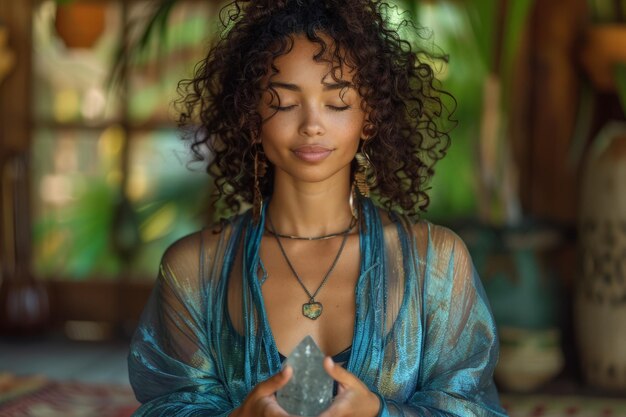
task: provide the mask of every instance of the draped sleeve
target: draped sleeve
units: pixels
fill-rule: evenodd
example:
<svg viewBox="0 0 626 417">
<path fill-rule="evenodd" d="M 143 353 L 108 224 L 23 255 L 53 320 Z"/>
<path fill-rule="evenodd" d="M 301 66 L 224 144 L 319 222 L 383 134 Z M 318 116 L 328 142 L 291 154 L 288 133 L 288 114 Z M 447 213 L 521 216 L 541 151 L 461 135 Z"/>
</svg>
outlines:
<svg viewBox="0 0 626 417">
<path fill-rule="evenodd" d="M 419 372 L 413 376 L 416 380 L 415 391 L 406 401 L 381 397 L 381 416 L 507 416 L 500 404 L 492 376 L 498 355 L 498 344 L 495 324 L 482 286 L 466 247 L 459 237 L 447 229 L 423 222 L 413 227 L 414 248 L 417 252 L 416 272 L 418 276 L 416 289 L 420 303 L 421 328 L 419 336 L 413 332 L 414 343 L 419 344 Z"/>
<path fill-rule="evenodd" d="M 207 231 L 202 231 L 189 236 L 173 244 L 164 254 L 154 288 L 132 340 L 128 361 L 131 384 L 137 398 L 143 404 L 133 416 L 227 416 L 233 408 L 221 379 L 218 375 L 218 368 L 212 346 L 210 327 L 211 274 L 202 271 L 210 271 L 219 258 L 219 238 Z M 206 238 L 202 235 L 208 235 L 209 243 L 205 246 Z"/>
</svg>

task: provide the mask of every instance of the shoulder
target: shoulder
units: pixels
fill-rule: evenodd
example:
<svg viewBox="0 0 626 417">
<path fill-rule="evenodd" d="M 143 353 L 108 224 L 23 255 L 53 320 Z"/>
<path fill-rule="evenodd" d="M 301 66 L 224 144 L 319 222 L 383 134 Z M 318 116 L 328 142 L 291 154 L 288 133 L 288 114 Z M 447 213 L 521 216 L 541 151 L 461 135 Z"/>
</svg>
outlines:
<svg viewBox="0 0 626 417">
<path fill-rule="evenodd" d="M 208 226 L 180 238 L 169 245 L 162 256 L 161 265 L 167 267 L 172 267 L 189 269 L 193 267 L 198 268 L 200 261 L 204 258 L 215 258 L 225 245 L 226 241 L 230 238 L 233 232 L 241 221 L 241 216 L 236 216 L 211 226 Z"/>
<path fill-rule="evenodd" d="M 421 220 L 412 224 L 412 232 L 416 239 L 428 241 L 433 247 L 441 251 L 450 253 L 459 252 L 467 253 L 467 247 L 465 243 L 457 233 L 450 229 L 444 226 L 438 225 L 426 220 Z"/>
<path fill-rule="evenodd" d="M 450 229 L 423 219 L 413 221 L 405 217 L 401 217 L 400 221 L 404 226 L 417 249 L 418 256 L 422 262 L 428 262 L 434 264 L 441 264 L 441 268 L 447 263 L 452 262 L 457 267 L 469 268 L 472 263 L 469 251 L 465 243 L 459 235 Z"/>
</svg>

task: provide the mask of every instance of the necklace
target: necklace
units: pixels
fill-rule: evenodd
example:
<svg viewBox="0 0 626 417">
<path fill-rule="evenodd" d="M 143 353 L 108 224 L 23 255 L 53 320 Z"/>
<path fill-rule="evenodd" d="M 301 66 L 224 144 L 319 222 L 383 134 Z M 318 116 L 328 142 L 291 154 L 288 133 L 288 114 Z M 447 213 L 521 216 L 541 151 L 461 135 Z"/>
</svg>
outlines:
<svg viewBox="0 0 626 417">
<path fill-rule="evenodd" d="M 305 240 L 309 241 L 322 240 L 327 240 L 338 236 L 342 236 L 347 234 L 353 229 L 356 224 L 356 218 L 353 217 L 348 228 L 342 231 L 325 235 L 311 237 L 307 236 L 297 236 L 293 235 L 281 234 L 270 228 L 266 227 L 266 231 L 273 235 L 281 238 L 297 240 Z"/>
<path fill-rule="evenodd" d="M 302 304 L 302 314 L 306 317 L 312 320 L 316 320 L 321 315 L 323 310 L 323 304 L 315 300 L 315 298 L 319 292 L 324 286 L 335 267 L 347 241 L 348 233 L 352 228 L 352 227 L 343 232 L 343 238 L 338 252 L 333 261 L 332 265 L 326 273 L 321 283 L 313 294 L 311 294 L 304 284 L 287 255 L 285 250 L 280 240 L 280 236 L 276 232 L 271 217 L 268 216 L 271 231 L 276 240 L 280 250 L 294 276 L 309 298 L 309 302 Z"/>
</svg>

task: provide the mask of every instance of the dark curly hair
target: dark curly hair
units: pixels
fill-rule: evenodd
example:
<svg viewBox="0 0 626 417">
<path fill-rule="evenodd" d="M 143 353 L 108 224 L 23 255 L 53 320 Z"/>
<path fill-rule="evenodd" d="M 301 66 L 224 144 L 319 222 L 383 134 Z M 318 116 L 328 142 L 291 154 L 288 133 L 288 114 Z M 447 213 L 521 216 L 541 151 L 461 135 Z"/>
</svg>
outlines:
<svg viewBox="0 0 626 417">
<path fill-rule="evenodd" d="M 336 80 L 343 64 L 355 69 L 354 84 L 369 112 L 369 120 L 373 126 L 372 137 L 364 143 L 376 174 L 376 184 L 372 191 L 373 198 L 383 207 L 415 217 L 428 206 L 427 184 L 434 172 L 433 165 L 444 156 L 450 142 L 448 124 L 452 112 L 443 99 L 453 97 L 441 89 L 433 71 L 433 63 L 447 58 L 427 51 L 401 37 L 400 32 L 407 31 L 417 34 L 413 38 L 421 41 L 426 40 L 411 22 L 399 15 L 395 6 L 376 0 L 255 0 L 249 1 L 233 1 L 223 8 L 220 15 L 224 30 L 203 61 L 196 66 L 194 78 L 179 82 L 179 126 L 183 128 L 184 139 L 189 140 L 196 161 L 208 160 L 207 172 L 214 178 L 217 198 L 230 214 L 239 212 L 242 203 L 252 203 L 254 182 L 254 158 L 263 121 L 257 110 L 257 105 L 262 95 L 262 81 L 269 71 L 278 72 L 272 63 L 278 56 L 288 53 L 294 41 L 290 35 L 301 34 L 322 47 L 315 60 L 332 58 L 331 74 Z M 273 177 L 271 169 L 261 180 L 260 186 L 264 196 L 272 193 Z M 390 18 L 393 14 L 400 23 L 392 24 Z"/>
</svg>

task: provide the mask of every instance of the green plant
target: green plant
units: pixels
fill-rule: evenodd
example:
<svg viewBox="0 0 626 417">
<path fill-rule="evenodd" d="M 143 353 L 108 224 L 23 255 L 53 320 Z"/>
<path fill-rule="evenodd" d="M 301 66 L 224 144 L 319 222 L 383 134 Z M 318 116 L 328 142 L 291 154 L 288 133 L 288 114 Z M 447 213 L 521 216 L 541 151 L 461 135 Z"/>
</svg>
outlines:
<svg viewBox="0 0 626 417">
<path fill-rule="evenodd" d="M 438 168 L 433 189 L 433 211 L 443 208 L 439 203 L 443 197 L 451 204 L 477 211 L 483 222 L 497 225 L 519 223 L 522 217 L 517 182 L 517 168 L 513 162 L 510 137 L 508 129 L 512 84 L 515 76 L 514 69 L 527 19 L 534 0 L 485 0 L 465 1 L 441 0 L 434 2 L 421 2 L 413 0 L 405 0 L 396 2 L 415 19 L 416 24 L 434 28 L 437 43 L 450 55 L 450 62 L 444 75 L 446 85 L 457 99 L 458 107 L 455 117 L 460 123 L 454 132 L 454 147 Z M 449 195 L 441 196 L 439 191 L 448 193 L 452 190 L 454 196 L 463 196 L 463 199 L 450 199 Z M 446 25 L 447 15 L 456 17 L 452 25 Z M 466 191 L 453 188 L 462 183 Z M 473 202 L 467 196 L 467 192 L 475 194 Z M 443 207 L 446 213 L 455 213 L 448 207 Z M 468 153 L 476 158 L 472 161 L 466 157 Z M 468 178 L 475 178 L 474 182 L 468 185 Z"/>
<path fill-rule="evenodd" d="M 479 190 L 480 201 L 479 208 L 482 220 L 494 224 L 515 224 L 520 222 L 522 217 L 518 188 L 517 169 L 513 161 L 508 120 L 509 122 L 511 91 L 514 74 L 514 65 L 518 55 L 521 39 L 533 0 L 481 0 L 460 2 L 459 6 L 464 10 L 471 27 L 474 41 L 479 51 L 479 56 L 484 68 L 481 123 L 478 158 L 480 171 Z"/>
</svg>

